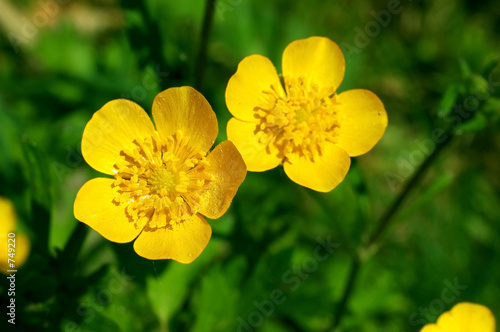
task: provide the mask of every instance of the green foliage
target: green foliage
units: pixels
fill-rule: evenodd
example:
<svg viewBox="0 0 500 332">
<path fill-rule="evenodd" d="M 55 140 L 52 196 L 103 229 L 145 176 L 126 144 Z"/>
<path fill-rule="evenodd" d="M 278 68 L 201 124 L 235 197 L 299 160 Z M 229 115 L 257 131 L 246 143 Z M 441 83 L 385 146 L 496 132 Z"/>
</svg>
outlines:
<svg viewBox="0 0 500 332">
<path fill-rule="evenodd" d="M 226 83 L 243 57 L 258 53 L 269 57 L 280 72 L 282 51 L 290 41 L 314 35 L 328 36 L 343 48 L 346 58 L 346 75 L 339 91 L 362 87 L 373 91 L 382 99 L 389 115 L 389 126 L 382 141 L 368 154 L 355 158 L 346 179 L 331 194 L 314 193 L 291 182 L 280 168 L 265 173 L 249 173 L 226 215 L 211 222 L 213 238 L 201 256 L 190 265 L 161 261 L 152 262 L 139 257 L 129 244 L 112 244 L 73 217 L 73 203 L 79 188 L 88 180 L 102 175 L 90 168 L 82 158 L 80 144 L 84 127 L 93 114 L 111 99 L 128 98 L 150 111 L 155 94 L 168 87 L 193 85 L 205 5 L 204 1 L 108 1 L 58 2 L 56 14 L 47 14 L 41 1 L 6 1 L 17 17 L 0 16 L 0 178 L 0 195 L 14 201 L 20 229 L 31 239 L 31 257 L 17 273 L 17 327 L 26 331 L 253 331 L 331 331 L 352 263 L 381 217 L 425 159 L 442 144 L 433 138 L 433 130 L 440 129 L 452 138 L 408 196 L 380 240 L 369 252 L 356 282 L 339 331 L 419 331 L 424 322 L 431 322 L 458 302 L 469 301 L 484 304 L 500 319 L 499 290 L 500 223 L 499 166 L 500 73 L 497 58 L 500 51 L 498 28 L 499 7 L 495 1 L 401 1 L 401 12 L 390 16 L 390 22 L 371 37 L 364 32 L 389 2 L 376 0 L 358 3 L 347 1 L 217 1 L 208 49 L 203 92 L 217 114 L 220 129 L 218 141 L 226 139 L 225 126 L 231 116 L 223 100 Z M 455 280 L 467 287 L 449 303 L 441 299 L 442 289 Z M 50 24 L 31 28 L 22 25 L 37 13 L 50 15 Z M 320 261 L 314 254 L 326 239 L 340 245 Z M 0 283 L 1 304 L 8 300 L 5 282 Z M 431 308 L 424 315 L 419 309 Z"/>
</svg>

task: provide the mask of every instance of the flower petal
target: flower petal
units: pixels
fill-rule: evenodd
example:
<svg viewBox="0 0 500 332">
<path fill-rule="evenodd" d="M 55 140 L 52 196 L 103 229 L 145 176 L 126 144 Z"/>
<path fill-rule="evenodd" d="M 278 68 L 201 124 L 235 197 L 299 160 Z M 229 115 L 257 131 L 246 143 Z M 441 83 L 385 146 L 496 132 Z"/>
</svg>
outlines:
<svg viewBox="0 0 500 332">
<path fill-rule="evenodd" d="M 194 215 L 191 219 L 176 225 L 171 228 L 151 229 L 146 227 L 134 243 L 134 249 L 138 255 L 151 260 L 166 259 L 172 259 L 184 264 L 190 263 L 200 255 L 207 245 L 212 233 L 210 226 L 201 215 Z"/>
<path fill-rule="evenodd" d="M 492 332 L 496 331 L 496 324 L 495 319 L 491 311 L 486 307 L 482 305 L 464 302 L 455 305 L 451 310 L 444 313 L 440 316 L 436 324 L 427 324 L 420 332 L 474 332 L 478 331 L 485 332 Z"/>
<path fill-rule="evenodd" d="M 296 79 L 302 77 L 308 78 L 312 83 L 316 84 L 321 88 L 332 88 L 336 90 L 340 84 L 344 76 L 345 68 L 345 60 L 342 52 L 336 43 L 325 37 L 309 37 L 311 38 L 296 40 L 289 44 L 284 50 L 282 60 L 282 70 L 286 85 L 291 78 Z"/>
<path fill-rule="evenodd" d="M 95 178 L 85 183 L 77 194 L 74 205 L 74 216 L 80 221 L 88 225 L 99 233 L 108 240 L 119 243 L 124 243 L 132 241 L 141 232 L 142 228 L 136 227 L 134 222 L 130 221 L 125 212 L 127 203 L 117 204 L 113 201 L 114 195 L 112 187 L 114 179 L 102 178 Z"/>
<path fill-rule="evenodd" d="M 136 139 L 142 140 L 146 137 L 151 136 L 154 131 L 153 125 L 147 113 L 138 105 L 131 101 L 123 99 L 118 99 L 106 103 L 99 111 L 95 112 L 93 116 L 86 126 L 84 130 L 82 141 L 82 152 L 83 156 L 89 165 L 98 171 L 109 175 L 113 174 L 113 166 L 117 161 L 121 160 L 120 151 L 129 145 Z"/>
<path fill-rule="evenodd" d="M 16 227 L 17 219 L 15 210 L 14 206 L 11 201 L 5 198 L 0 197 L 0 237 L 4 237 L 7 238 L 8 233 L 13 232 Z"/>
<path fill-rule="evenodd" d="M 223 141 L 207 156 L 208 166 L 202 171 L 214 176 L 213 180 L 205 191 L 199 195 L 200 203 L 199 212 L 209 218 L 216 219 L 222 216 L 228 209 L 233 198 L 246 175 L 246 166 L 240 154 L 232 142 L 228 141 Z"/>
<path fill-rule="evenodd" d="M 161 136 L 165 137 L 169 137 L 179 130 L 188 141 L 188 145 L 190 152 L 198 153 L 196 152 L 206 153 L 214 143 L 218 133 L 218 126 L 216 116 L 210 105 L 203 95 L 190 86 L 183 86 L 185 87 L 170 88 L 160 93 L 155 97 L 152 108 L 152 112 L 156 127 Z"/>
<path fill-rule="evenodd" d="M 0 197 L 0 248 L 8 248 L 9 241 L 12 237 L 9 236 L 10 232 L 15 234 L 14 240 L 15 242 L 15 256 L 16 268 L 20 268 L 24 263 L 28 257 L 30 249 L 30 243 L 29 238 L 25 235 L 16 231 L 17 218 L 15 208 L 10 200 L 2 197 Z M 10 252 L 6 249 L 4 250 L 0 250 L 0 273 L 7 274 L 7 270 L 12 270 L 12 266 L 10 268 L 8 259 L 14 257 L 9 256 Z"/>
<path fill-rule="evenodd" d="M 351 156 L 356 156 L 361 155 L 371 150 L 378 141 L 382 138 L 388 123 L 387 114 L 381 101 L 375 94 L 368 90 L 359 89 L 355 90 L 349 90 L 339 94 L 335 97 L 335 101 L 339 103 L 338 109 L 338 113 L 340 125 L 337 146 L 343 149 Z"/>
<path fill-rule="evenodd" d="M 309 157 L 294 155 L 287 156 L 284 165 L 284 170 L 291 180 L 301 185 L 320 192 L 328 192 L 334 189 L 345 178 L 350 166 L 350 159 L 347 153 L 333 144 L 329 143 L 324 143 L 322 153 L 317 157 L 315 161 L 311 161 Z"/>
<path fill-rule="evenodd" d="M 259 55 L 252 55 L 246 57 L 239 63 L 237 71 L 230 79 L 227 86 L 225 94 L 226 104 L 232 115 L 241 120 L 249 122 L 256 122 L 257 120 L 254 116 L 255 108 L 259 106 L 263 106 L 269 103 L 268 96 L 264 91 L 269 92 L 272 86 L 280 97 L 284 97 L 285 93 L 276 70 L 271 61 L 266 57 Z"/>
<path fill-rule="evenodd" d="M 449 330 L 451 331 L 441 329 L 438 325 L 434 324 L 428 324 L 424 326 L 422 330 L 419 331 L 422 332 L 456 332 L 453 330 Z"/>
<path fill-rule="evenodd" d="M 244 160 L 249 171 L 259 172 L 271 169 L 279 165 L 282 159 L 278 154 L 278 150 L 271 144 L 269 144 L 272 140 L 266 144 L 260 142 L 258 131 L 259 124 L 244 122 L 232 117 L 227 124 L 227 133 L 228 139 L 234 143 Z"/>
<path fill-rule="evenodd" d="M 0 250 L 0 273 L 8 275 L 9 273 L 6 271 L 12 269 L 9 267 L 8 260 L 10 257 L 9 258 L 8 253 L 6 250 L 2 250 L 1 252 Z M 2 248 L 7 248 L 8 246 L 8 237 L 6 236 L 4 237 L 0 237 L 0 244 Z"/>
<path fill-rule="evenodd" d="M 496 326 L 495 319 L 491 311 L 486 307 L 482 305 L 464 302 L 456 304 L 449 312 L 445 312 L 438 320 L 437 324 L 443 331 L 464 332 L 476 331 L 487 332 L 492 332 L 496 331 Z"/>
</svg>

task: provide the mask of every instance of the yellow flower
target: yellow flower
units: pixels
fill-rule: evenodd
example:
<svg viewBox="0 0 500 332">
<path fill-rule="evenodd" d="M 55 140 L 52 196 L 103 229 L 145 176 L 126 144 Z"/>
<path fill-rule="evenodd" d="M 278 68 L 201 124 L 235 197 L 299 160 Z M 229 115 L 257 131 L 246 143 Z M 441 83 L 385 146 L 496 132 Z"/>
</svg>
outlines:
<svg viewBox="0 0 500 332">
<path fill-rule="evenodd" d="M 28 257 L 30 249 L 30 241 L 25 235 L 16 231 L 17 219 L 15 209 L 10 200 L 0 197 L 0 273 L 9 274 L 6 270 L 16 270 L 22 266 Z M 9 253 L 9 248 L 13 249 Z M 13 260 L 13 263 L 9 259 Z M 10 265 L 11 263 L 15 265 Z"/>
<path fill-rule="evenodd" d="M 457 304 L 449 311 L 442 314 L 439 318 L 436 324 L 427 324 L 420 332 L 496 332 L 496 324 L 495 319 L 491 311 L 486 307 L 482 305 L 464 302 Z"/>
<path fill-rule="evenodd" d="M 268 58 L 260 55 L 251 55 L 241 61 L 236 72 L 229 81 L 226 91 L 226 105 L 234 117 L 228 122 L 227 131 L 228 139 L 234 143 L 242 155 L 249 171 L 263 171 L 271 169 L 283 162 L 285 172 L 292 180 L 301 185 L 322 192 L 331 191 L 343 180 L 350 166 L 350 157 L 366 153 L 382 138 L 387 125 L 387 115 L 381 100 L 369 90 L 350 90 L 337 94 L 336 90 L 343 79 L 345 67 L 344 57 L 339 47 L 330 39 L 322 37 L 312 37 L 291 42 L 283 52 L 282 67 L 284 88 L 274 66 Z"/>
<path fill-rule="evenodd" d="M 74 205 L 75 217 L 88 225 L 110 241 L 121 243 L 129 242 L 135 239 L 134 248 L 137 254 L 148 259 L 173 259 L 182 263 L 190 263 L 204 250 L 211 236 L 211 228 L 203 216 L 216 220 L 226 212 L 239 186 L 246 176 L 246 168 L 240 154 L 231 142 L 225 140 L 207 155 L 218 134 L 217 119 L 210 105 L 202 95 L 191 87 L 170 88 L 157 95 L 152 105 L 152 113 L 156 126 L 156 131 L 146 112 L 134 102 L 121 99 L 109 102 L 96 112 L 85 128 L 82 140 L 82 154 L 89 165 L 98 171 L 113 176 L 113 178 L 96 178 L 85 183 L 78 193 Z"/>
</svg>

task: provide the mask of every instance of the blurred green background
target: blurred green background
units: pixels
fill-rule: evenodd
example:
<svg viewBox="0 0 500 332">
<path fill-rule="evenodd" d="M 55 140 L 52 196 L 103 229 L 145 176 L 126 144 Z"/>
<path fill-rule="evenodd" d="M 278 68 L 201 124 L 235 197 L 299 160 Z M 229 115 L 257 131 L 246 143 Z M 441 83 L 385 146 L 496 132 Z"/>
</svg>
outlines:
<svg viewBox="0 0 500 332">
<path fill-rule="evenodd" d="M 411 174 L 438 143 L 431 141 L 434 129 L 457 124 L 458 133 L 411 192 L 384 234 L 377 251 L 363 266 L 338 331 L 414 332 L 459 302 L 468 301 L 487 305 L 500 320 L 500 183 L 499 135 L 500 73 L 490 65 L 500 54 L 500 8 L 494 0 L 480 2 L 451 0 L 423 1 L 311 1 L 217 0 L 204 67 L 197 67 L 205 1 L 140 1 L 0 0 L 0 195 L 14 201 L 21 229 L 33 242 L 30 258 L 17 274 L 17 330 L 68 331 L 331 331 L 355 252 L 408 181 Z M 369 88 L 381 98 L 389 114 L 389 126 L 381 142 L 367 155 L 355 158 L 345 181 L 329 194 L 318 194 L 292 183 L 281 169 L 248 174 L 227 214 L 211 223 L 215 234 L 203 254 L 189 266 L 170 261 L 148 261 L 135 254 L 131 244 L 114 244 L 87 228 L 74 233 L 79 223 L 73 216 L 73 204 L 77 191 L 87 180 L 101 175 L 86 165 L 79 150 L 84 127 L 94 112 L 111 99 L 126 98 L 135 101 L 150 113 L 153 97 L 167 87 L 194 85 L 197 75 L 203 74 L 203 85 L 197 84 L 216 112 L 220 129 L 218 141 L 226 140 L 225 125 L 231 116 L 223 101 L 226 83 L 243 57 L 255 53 L 268 56 L 280 71 L 281 53 L 290 41 L 315 35 L 329 37 L 341 46 L 347 58 L 346 74 L 340 89 Z M 465 117 L 453 118 L 450 109 L 481 90 L 480 108 L 466 124 Z M 2 303 L 8 301 L 5 281 L 0 284 Z M 329 252 L 318 245 L 329 241 L 336 244 Z"/>
</svg>

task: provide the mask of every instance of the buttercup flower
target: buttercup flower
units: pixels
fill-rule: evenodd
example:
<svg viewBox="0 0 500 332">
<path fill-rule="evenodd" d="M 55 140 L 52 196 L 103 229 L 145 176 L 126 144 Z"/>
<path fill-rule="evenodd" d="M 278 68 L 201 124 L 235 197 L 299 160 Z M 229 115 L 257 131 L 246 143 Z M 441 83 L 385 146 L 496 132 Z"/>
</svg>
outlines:
<svg viewBox="0 0 500 332">
<path fill-rule="evenodd" d="M 27 259 L 30 249 L 30 242 L 27 236 L 16 231 L 17 219 L 14 206 L 10 200 L 0 197 L 0 272 L 8 275 L 7 270 L 16 270 L 22 266 Z M 9 248 L 13 249 L 9 253 Z M 9 235 L 10 234 L 15 234 L 15 236 Z M 8 260 L 10 259 L 14 261 L 14 262 Z M 10 266 L 11 263 L 15 265 Z"/>
<path fill-rule="evenodd" d="M 234 117 L 228 122 L 227 131 L 228 139 L 234 143 L 241 153 L 249 171 L 263 171 L 271 169 L 283 163 L 285 172 L 292 180 L 301 185 L 322 192 L 331 191 L 343 180 L 350 166 L 350 157 L 362 155 L 370 150 L 383 137 L 387 124 L 387 115 L 381 100 L 369 90 L 351 90 L 340 93 L 335 92 L 344 77 L 345 61 L 340 48 L 330 39 L 322 37 L 312 37 L 292 42 L 285 49 L 282 58 L 283 86 L 275 68 L 268 58 L 260 55 L 251 55 L 241 61 L 236 72 L 229 81 L 226 91 L 226 105 Z"/>
<path fill-rule="evenodd" d="M 495 319 L 491 311 L 486 307 L 482 305 L 464 302 L 457 304 L 449 311 L 442 314 L 438 319 L 437 324 L 427 324 L 420 332 L 496 332 L 496 324 Z"/>
<path fill-rule="evenodd" d="M 217 119 L 210 105 L 202 95 L 191 87 L 169 88 L 157 95 L 152 105 L 152 113 L 156 126 L 156 131 L 146 112 L 134 102 L 122 99 L 110 101 L 96 112 L 85 128 L 82 140 L 82 155 L 89 165 L 100 172 L 113 176 L 113 178 L 96 178 L 85 183 L 78 193 L 74 205 L 75 217 L 88 225 L 110 241 L 121 243 L 129 242 L 135 239 L 134 248 L 137 254 L 148 259 L 173 259 L 182 263 L 190 263 L 204 250 L 211 236 L 211 228 L 203 216 L 216 220 L 226 212 L 239 186 L 246 176 L 246 168 L 243 160 L 232 142 L 224 141 L 207 154 L 218 134 Z"/>
</svg>

